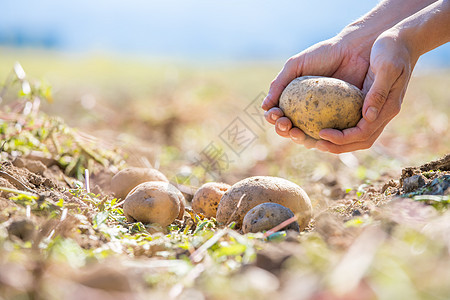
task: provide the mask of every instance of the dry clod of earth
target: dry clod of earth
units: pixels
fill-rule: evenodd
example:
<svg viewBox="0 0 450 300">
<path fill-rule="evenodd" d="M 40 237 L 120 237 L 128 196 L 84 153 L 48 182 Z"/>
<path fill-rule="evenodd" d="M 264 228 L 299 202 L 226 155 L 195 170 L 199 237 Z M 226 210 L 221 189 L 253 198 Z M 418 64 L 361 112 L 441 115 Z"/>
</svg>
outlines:
<svg viewBox="0 0 450 300">
<path fill-rule="evenodd" d="M 166 226 L 170 224 L 177 218 L 181 219 L 184 213 L 184 197 L 180 191 L 176 189 L 177 188 L 169 183 L 158 181 L 154 181 L 152 182 L 144 182 L 134 188 L 125 199 L 123 206 L 124 214 L 129 222 L 133 222 L 138 221 L 144 223 L 156 223 L 162 226 Z"/>
<path fill-rule="evenodd" d="M 450 154 L 448 154 L 443 157 L 439 159 L 422 165 L 418 167 L 408 167 L 403 169 L 402 172 L 401 181 L 405 178 L 413 176 L 414 174 L 418 174 L 422 172 L 437 171 L 450 171 Z"/>
<path fill-rule="evenodd" d="M 47 169 L 45 165 L 40 161 L 20 158 L 17 158 L 13 161 L 13 165 L 20 168 L 25 168 L 29 170 L 30 172 L 35 173 L 39 175 L 43 175 L 46 169 Z"/>
<path fill-rule="evenodd" d="M 450 193 L 450 154 L 448 154 L 440 159 L 425 164 L 419 167 L 409 167 L 402 170 L 402 175 L 400 179 L 400 183 L 401 189 L 396 190 L 398 194 L 406 194 L 406 196 L 423 195 L 446 195 Z"/>
<path fill-rule="evenodd" d="M 36 233 L 36 226 L 34 222 L 32 220 L 23 218 L 22 219 L 12 220 L 8 227 L 8 233 L 10 236 L 14 236 L 24 241 L 28 241 L 33 239 Z"/>
<path fill-rule="evenodd" d="M 225 183 L 211 182 L 206 183 L 199 188 L 194 195 L 192 202 L 192 208 L 195 212 L 204 214 L 207 218 L 216 217 L 217 212 L 217 208 L 223 195 L 231 186 Z"/>
<path fill-rule="evenodd" d="M 111 189 L 115 197 L 122 199 L 125 199 L 131 190 L 138 185 L 144 182 L 153 181 L 169 182 L 165 175 L 156 169 L 147 168 L 130 167 L 122 170 L 112 177 L 111 182 Z"/>
<path fill-rule="evenodd" d="M 330 128 L 342 130 L 347 128 L 354 127 L 362 117 L 361 111 L 364 99 L 363 93 L 356 87 L 344 81 L 334 78 L 315 76 L 305 76 L 294 79 L 285 89 L 280 97 L 279 106 L 287 117 L 292 121 L 293 125 L 299 128 L 305 133 L 315 139 L 320 139 L 319 134 L 320 130 Z"/>
<path fill-rule="evenodd" d="M 245 216 L 243 220 L 243 224 L 242 229 L 244 233 L 253 233 L 265 231 L 269 230 L 282 223 L 290 218 L 294 217 L 294 213 L 288 208 L 276 203 L 262 203 L 249 210 Z M 280 229 L 281 230 L 293 230 L 299 232 L 299 225 L 296 221 Z"/>
<path fill-rule="evenodd" d="M 304 190 L 299 186 L 292 182 L 282 178 L 266 176 L 257 176 L 244 179 L 233 185 L 223 196 L 219 204 L 216 217 L 218 222 L 224 224 L 236 222 L 236 228 L 241 228 L 245 214 L 254 207 L 260 204 L 268 202 L 277 203 L 288 208 L 297 216 L 297 220 L 301 231 L 308 225 L 312 215 L 312 207 L 310 199 Z"/>
</svg>

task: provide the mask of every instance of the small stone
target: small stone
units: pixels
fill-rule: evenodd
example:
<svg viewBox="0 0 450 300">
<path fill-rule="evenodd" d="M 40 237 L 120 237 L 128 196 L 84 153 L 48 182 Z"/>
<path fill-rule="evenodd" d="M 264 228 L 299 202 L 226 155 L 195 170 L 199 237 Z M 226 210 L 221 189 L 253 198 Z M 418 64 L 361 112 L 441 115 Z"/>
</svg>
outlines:
<svg viewBox="0 0 450 300">
<path fill-rule="evenodd" d="M 418 189 L 419 188 L 425 185 L 425 181 L 422 175 L 421 174 L 417 174 L 410 177 L 408 177 L 403 180 L 403 184 L 402 184 L 404 191 L 408 193 Z"/>
<path fill-rule="evenodd" d="M 450 175 L 444 175 L 444 176 L 437 178 L 434 179 L 431 184 L 432 190 L 430 193 L 432 195 L 444 195 L 449 194 L 450 190 Z"/>
</svg>

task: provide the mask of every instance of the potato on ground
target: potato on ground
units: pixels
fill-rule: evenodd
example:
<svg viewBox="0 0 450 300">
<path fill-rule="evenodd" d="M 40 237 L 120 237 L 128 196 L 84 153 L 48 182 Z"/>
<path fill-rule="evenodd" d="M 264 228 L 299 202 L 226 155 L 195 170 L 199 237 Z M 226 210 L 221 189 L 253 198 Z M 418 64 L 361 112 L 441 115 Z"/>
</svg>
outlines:
<svg viewBox="0 0 450 300">
<path fill-rule="evenodd" d="M 290 209 L 293 213 L 297 215 L 297 219 L 301 231 L 308 225 L 312 215 L 312 208 L 310 200 L 308 196 L 304 190 L 296 184 L 292 182 L 282 178 L 266 176 L 255 176 L 240 181 L 233 185 L 223 196 L 219 204 L 216 217 L 218 222 L 224 224 L 232 222 L 236 222 L 236 228 L 242 227 L 243 218 L 248 211 L 257 205 L 268 202 L 277 203 Z"/>
<path fill-rule="evenodd" d="M 192 209 L 197 213 L 201 213 L 208 217 L 216 217 L 217 208 L 221 199 L 223 195 L 231 186 L 227 184 L 223 183 L 214 182 L 210 182 L 203 185 L 198 189 L 194 195 L 192 202 Z"/>
<path fill-rule="evenodd" d="M 363 93 L 356 87 L 344 81 L 334 78 L 315 76 L 305 76 L 294 79 L 285 89 L 280 97 L 279 106 L 287 117 L 292 121 L 293 125 L 299 128 L 306 134 L 315 139 L 320 139 L 319 132 L 323 129 L 330 128 L 342 130 L 347 128 L 354 127 L 362 117 L 362 109 L 364 98 Z"/>
<path fill-rule="evenodd" d="M 178 217 L 184 213 L 184 197 L 174 186 L 169 183 L 158 181 L 154 181 L 152 182 L 145 182 L 135 187 L 127 196 L 123 205 L 124 214 L 129 222 L 139 221 L 143 223 L 157 223 L 162 226 L 166 226 L 170 224 Z"/>
<path fill-rule="evenodd" d="M 140 184 L 144 182 L 151 181 L 156 181 L 169 182 L 165 175 L 159 171 L 155 169 L 149 168 L 145 168 L 131 167 L 122 170 L 115 175 L 111 180 L 111 189 L 115 197 L 125 199 L 129 192 L 135 187 Z"/>
<path fill-rule="evenodd" d="M 276 203 L 262 203 L 249 210 L 245 216 L 244 216 L 242 229 L 244 233 L 253 233 L 265 231 L 269 230 L 279 225 L 283 222 L 293 217 L 294 217 L 294 213 L 288 208 Z M 297 221 L 296 221 L 284 227 L 279 230 L 294 230 L 299 232 L 299 226 Z"/>
</svg>

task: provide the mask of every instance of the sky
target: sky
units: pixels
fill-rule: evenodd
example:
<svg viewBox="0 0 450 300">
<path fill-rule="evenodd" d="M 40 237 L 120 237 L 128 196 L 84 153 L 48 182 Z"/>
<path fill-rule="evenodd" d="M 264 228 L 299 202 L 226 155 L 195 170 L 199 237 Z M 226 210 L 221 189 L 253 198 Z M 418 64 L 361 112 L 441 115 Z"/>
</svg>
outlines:
<svg viewBox="0 0 450 300">
<path fill-rule="evenodd" d="M 258 0 L 229 0 L 225 1 L 213 0 L 171 0 L 163 1 L 141 0 L 80 0 L 76 1 L 32 0 L 0 0 L 3 13 L 0 19 L 0 44 L 18 47 L 40 47 L 73 53 L 117 53 L 127 55 L 174 58 L 189 60 L 284 60 L 315 43 L 334 36 L 347 24 L 365 13 L 377 4 L 378 0 L 340 0 L 305 1 L 283 0 L 272 1 Z M 447 44 L 423 57 L 423 65 L 450 65 L 450 46 Z"/>
</svg>

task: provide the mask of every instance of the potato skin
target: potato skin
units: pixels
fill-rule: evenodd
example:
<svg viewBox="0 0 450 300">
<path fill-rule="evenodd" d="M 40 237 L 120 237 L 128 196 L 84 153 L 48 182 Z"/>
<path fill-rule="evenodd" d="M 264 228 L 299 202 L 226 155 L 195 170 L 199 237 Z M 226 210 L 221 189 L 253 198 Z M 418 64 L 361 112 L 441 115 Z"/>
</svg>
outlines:
<svg viewBox="0 0 450 300">
<path fill-rule="evenodd" d="M 242 229 L 244 233 L 253 233 L 265 231 L 269 230 L 280 224 L 290 218 L 294 217 L 294 213 L 288 208 L 276 203 L 263 203 L 254 207 L 244 216 Z M 300 230 L 298 223 L 296 221 L 279 230 L 293 230 L 299 232 Z"/>
<path fill-rule="evenodd" d="M 256 176 L 244 179 L 233 185 L 223 196 L 219 204 L 216 217 L 218 222 L 224 224 L 231 222 L 236 222 L 236 228 L 241 228 L 244 216 L 247 212 L 254 207 L 262 203 L 269 202 L 277 203 L 290 209 L 294 214 L 298 214 L 298 222 L 301 231 L 308 225 L 312 215 L 312 208 L 310 200 L 308 196 L 304 190 L 296 184 L 292 182 L 282 178 L 266 176 Z M 241 198 L 242 196 L 242 200 L 239 208 L 236 208 Z M 232 215 L 235 210 L 236 212 Z"/>
<path fill-rule="evenodd" d="M 364 100 L 363 93 L 356 87 L 344 81 L 334 78 L 315 76 L 305 76 L 294 79 L 285 89 L 280 97 L 279 106 L 287 117 L 292 121 L 293 125 L 299 128 L 306 134 L 315 139 L 320 139 L 319 134 L 320 130 L 327 128 L 337 129 L 341 130 L 355 126 L 362 117 L 362 108 Z"/>
<path fill-rule="evenodd" d="M 221 199 L 223 195 L 231 186 L 225 183 L 210 182 L 206 183 L 199 188 L 194 195 L 192 202 L 192 208 L 196 213 L 200 213 L 204 214 L 207 218 L 216 217 L 217 208 Z"/>
<path fill-rule="evenodd" d="M 135 187 L 127 196 L 123 205 L 124 214 L 129 222 L 139 221 L 143 223 L 157 223 L 162 226 L 166 226 L 172 223 L 179 215 L 182 210 L 184 214 L 184 198 L 180 191 L 177 190 L 176 187 L 168 183 L 159 181 L 155 181 L 151 182 L 144 182 Z"/>
<path fill-rule="evenodd" d="M 129 167 L 118 172 L 111 180 L 111 189 L 115 197 L 125 199 L 129 192 L 135 187 L 140 184 L 144 182 L 151 181 L 156 181 L 169 182 L 165 175 L 156 169 L 148 168 Z"/>
</svg>

